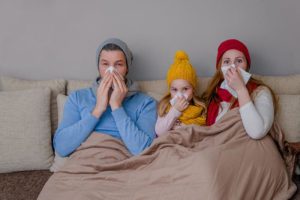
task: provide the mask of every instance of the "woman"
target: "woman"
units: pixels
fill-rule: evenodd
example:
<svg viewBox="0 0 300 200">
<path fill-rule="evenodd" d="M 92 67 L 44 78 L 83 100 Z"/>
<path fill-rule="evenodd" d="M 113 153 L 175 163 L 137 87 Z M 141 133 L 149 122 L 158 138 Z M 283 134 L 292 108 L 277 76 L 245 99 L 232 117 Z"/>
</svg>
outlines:
<svg viewBox="0 0 300 200">
<path fill-rule="evenodd" d="M 254 139 L 259 139 L 265 136 L 272 126 L 274 119 L 274 114 L 276 110 L 276 101 L 275 96 L 272 90 L 262 82 L 255 79 L 248 72 L 251 65 L 251 59 L 247 47 L 241 41 L 234 39 L 230 39 L 225 41 L 224 41 L 219 45 L 216 63 L 216 72 L 211 81 L 210 85 L 204 93 L 203 96 L 208 105 L 207 125 L 212 125 L 222 118 L 226 112 L 233 108 L 238 107 L 242 120 L 243 125 L 248 135 Z"/>
<path fill-rule="evenodd" d="M 69 155 L 77 148 L 94 132 L 110 135 L 121 140 L 125 145 L 132 155 L 137 155 L 151 144 L 155 136 L 154 130 L 156 119 L 156 101 L 150 97 L 139 92 L 136 84 L 130 80 L 126 78 L 128 71 L 132 64 L 133 57 L 125 42 L 115 38 L 110 38 L 102 43 L 98 48 L 96 57 L 99 76 L 91 88 L 82 89 L 71 93 L 66 102 L 64 108 L 64 116 L 54 136 L 54 147 L 56 152 L 64 157 Z"/>
</svg>

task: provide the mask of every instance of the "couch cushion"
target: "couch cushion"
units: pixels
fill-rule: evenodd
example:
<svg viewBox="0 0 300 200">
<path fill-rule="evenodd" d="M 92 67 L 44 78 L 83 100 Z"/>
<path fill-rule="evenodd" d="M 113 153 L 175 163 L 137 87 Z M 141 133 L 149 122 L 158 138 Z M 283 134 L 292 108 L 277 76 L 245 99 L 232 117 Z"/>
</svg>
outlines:
<svg viewBox="0 0 300 200">
<path fill-rule="evenodd" d="M 50 109 L 50 89 L 46 88 L 42 89 L 38 89 L 19 91 L 4 91 L 0 92 L 0 108 L 1 112 L 0 119 L 0 150 L 1 154 L 0 159 L 0 173 L 27 170 L 49 169 L 50 166 L 53 160 L 53 155 L 51 143 Z"/>
<path fill-rule="evenodd" d="M 68 80 L 67 83 L 67 95 L 68 95 L 73 91 L 84 88 L 91 87 L 93 81 L 91 80 Z"/>
<path fill-rule="evenodd" d="M 53 172 L 57 172 L 64 164 L 68 158 L 69 157 L 63 157 L 59 156 L 55 151 L 55 155 L 53 163 L 51 167 L 50 166 L 50 171 Z M 57 96 L 58 114 L 58 119 L 59 123 L 60 123 L 63 117 L 63 115 L 64 105 L 67 99 L 67 96 L 62 94 L 60 94 Z"/>
<path fill-rule="evenodd" d="M 41 88 L 46 88 L 46 87 L 51 89 L 51 127 L 52 133 L 54 133 L 57 127 L 58 116 L 57 115 L 57 109 L 56 98 L 58 94 L 65 94 L 66 82 L 65 80 L 45 80 L 41 81 L 35 80 L 26 80 L 9 77 L 0 77 L 0 91 L 24 90 L 28 89 Z"/>
<path fill-rule="evenodd" d="M 279 99 L 279 113 L 278 111 L 277 119 L 283 130 L 287 141 L 290 142 L 300 142 L 300 95 L 278 95 Z"/>
<path fill-rule="evenodd" d="M 297 75 L 276 76 L 270 76 L 254 75 L 254 78 L 256 78 L 263 81 L 266 84 L 271 87 L 276 94 L 300 94 L 300 74 L 295 74 Z"/>
</svg>

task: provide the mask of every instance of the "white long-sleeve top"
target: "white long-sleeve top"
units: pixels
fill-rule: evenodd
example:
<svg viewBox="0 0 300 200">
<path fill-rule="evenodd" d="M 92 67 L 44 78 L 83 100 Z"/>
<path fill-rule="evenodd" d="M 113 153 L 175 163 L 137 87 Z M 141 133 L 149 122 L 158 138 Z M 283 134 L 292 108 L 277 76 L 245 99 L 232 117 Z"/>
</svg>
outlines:
<svg viewBox="0 0 300 200">
<path fill-rule="evenodd" d="M 168 131 L 174 129 L 176 129 L 176 127 L 180 127 L 179 123 L 177 126 L 176 122 L 177 120 L 181 115 L 183 113 L 179 111 L 173 107 L 172 106 L 168 113 L 164 116 L 158 116 L 155 127 L 155 129 L 157 136 L 161 136 L 162 135 Z"/>
<path fill-rule="evenodd" d="M 274 110 L 273 101 L 271 93 L 268 89 L 264 87 L 264 88 L 259 91 L 254 100 L 249 102 L 242 106 L 239 110 L 242 120 L 243 125 L 247 133 L 251 138 L 256 139 L 260 139 L 266 135 L 270 129 L 273 123 L 274 119 Z M 221 119 L 224 115 L 229 109 L 230 103 L 225 102 L 221 102 L 218 115 L 216 119 L 216 122 Z"/>
</svg>

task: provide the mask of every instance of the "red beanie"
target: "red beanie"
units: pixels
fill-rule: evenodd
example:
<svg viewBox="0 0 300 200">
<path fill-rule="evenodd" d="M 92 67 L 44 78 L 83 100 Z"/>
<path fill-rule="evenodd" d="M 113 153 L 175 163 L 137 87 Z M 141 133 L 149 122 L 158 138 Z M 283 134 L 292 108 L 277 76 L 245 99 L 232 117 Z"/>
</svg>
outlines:
<svg viewBox="0 0 300 200">
<path fill-rule="evenodd" d="M 250 56 L 247 48 L 245 44 L 244 45 L 241 41 L 234 39 L 229 39 L 224 41 L 219 45 L 218 50 L 218 52 L 216 60 L 216 68 L 221 58 L 226 51 L 233 49 L 237 50 L 243 53 L 246 58 L 248 64 L 248 68 L 250 68 L 251 62 Z"/>
</svg>

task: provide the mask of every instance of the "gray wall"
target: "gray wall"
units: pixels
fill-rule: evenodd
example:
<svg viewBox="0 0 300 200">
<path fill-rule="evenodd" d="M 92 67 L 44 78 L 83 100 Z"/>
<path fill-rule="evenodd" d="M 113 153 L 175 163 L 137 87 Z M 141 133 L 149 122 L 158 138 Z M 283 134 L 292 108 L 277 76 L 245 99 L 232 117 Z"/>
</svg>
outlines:
<svg viewBox="0 0 300 200">
<path fill-rule="evenodd" d="M 300 0 L 294 0 L 201 0 L 128 0 L 124 1 L 116 0 L 0 0 L 0 75 L 5 75 L 33 79 L 48 79 L 55 78 L 78 79 L 93 79 L 97 73 L 95 62 L 95 51 L 99 43 L 108 37 L 118 37 L 126 41 L 134 54 L 135 60 L 133 68 L 129 71 L 131 77 L 138 80 L 144 80 L 163 79 L 177 49 L 182 49 L 188 52 L 192 63 L 200 76 L 211 76 L 214 71 L 216 53 L 218 44 L 223 40 L 229 38 L 238 38 L 247 44 L 252 56 L 252 72 L 264 75 L 282 75 L 300 73 L 300 65 L 299 61 L 300 53 Z"/>
</svg>

